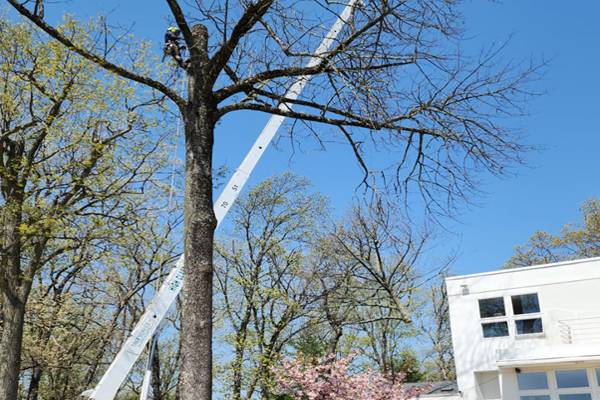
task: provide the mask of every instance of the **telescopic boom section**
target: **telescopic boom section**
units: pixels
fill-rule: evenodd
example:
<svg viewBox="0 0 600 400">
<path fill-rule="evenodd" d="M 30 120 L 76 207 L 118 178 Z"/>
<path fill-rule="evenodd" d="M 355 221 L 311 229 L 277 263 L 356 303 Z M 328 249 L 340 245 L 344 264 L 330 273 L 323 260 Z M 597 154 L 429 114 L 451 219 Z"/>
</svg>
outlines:
<svg viewBox="0 0 600 400">
<path fill-rule="evenodd" d="M 118 390 L 127 376 L 178 295 L 182 289 L 184 276 L 183 271 L 184 259 L 182 255 L 126 341 L 95 389 L 86 391 L 81 394 L 88 397 L 92 400 L 113 400 Z M 245 158 L 214 205 L 214 210 L 218 227 L 238 196 L 256 165 L 286 117 L 273 115 L 270 119 Z M 328 50 L 345 24 L 349 19 L 358 0 L 351 0 L 308 62 L 307 67 L 315 66 L 322 61 L 322 57 Z M 285 95 L 285 100 L 296 100 L 310 78 L 310 74 L 299 77 Z M 291 105 L 284 101 L 277 107 L 282 110 L 291 110 Z"/>
</svg>

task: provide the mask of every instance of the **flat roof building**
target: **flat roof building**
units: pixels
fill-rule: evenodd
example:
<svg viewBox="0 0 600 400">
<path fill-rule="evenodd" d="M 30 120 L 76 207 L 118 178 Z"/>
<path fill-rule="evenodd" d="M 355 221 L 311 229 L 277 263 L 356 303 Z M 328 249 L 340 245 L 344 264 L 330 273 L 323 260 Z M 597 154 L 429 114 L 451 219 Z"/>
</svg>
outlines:
<svg viewBox="0 0 600 400">
<path fill-rule="evenodd" d="M 446 278 L 459 398 L 469 400 L 600 400 L 600 258 L 595 258 Z"/>
</svg>

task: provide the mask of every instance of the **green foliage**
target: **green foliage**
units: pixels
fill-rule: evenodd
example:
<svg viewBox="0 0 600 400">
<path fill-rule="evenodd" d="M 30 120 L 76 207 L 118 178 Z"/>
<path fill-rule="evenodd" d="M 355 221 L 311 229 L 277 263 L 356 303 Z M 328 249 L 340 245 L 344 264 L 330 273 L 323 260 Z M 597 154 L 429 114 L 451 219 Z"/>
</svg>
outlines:
<svg viewBox="0 0 600 400">
<path fill-rule="evenodd" d="M 268 400 L 295 400 L 297 399 L 293 396 L 289 394 L 281 394 L 277 395 L 273 394 L 269 394 Z"/>
<path fill-rule="evenodd" d="M 177 251 L 177 243 L 168 238 L 181 219 L 166 209 L 169 187 L 160 178 L 160 173 L 171 170 L 169 155 L 172 146 L 171 115 L 165 114 L 160 99 L 137 85 L 108 73 L 34 30 L 30 25 L 1 18 L 0 23 L 0 221 L 5 228 L 0 239 L 0 289 L 5 297 L 20 285 L 18 296 L 27 306 L 24 330 L 21 379 L 23 395 L 44 398 L 71 398 L 93 385 L 139 315 L 140 298 L 149 295 L 144 292 Z M 95 36 L 101 29 L 95 21 L 78 24 L 67 16 L 60 29 L 65 34 L 91 46 L 101 46 Z M 145 46 L 141 45 L 133 54 L 122 49 L 122 59 L 139 59 L 138 68 L 149 68 L 152 57 L 143 55 Z M 3 340 L 0 347 L 19 349 Z M 15 262 L 8 252 L 18 256 L 19 262 Z M 0 307 L 6 307 L 0 297 Z"/>
<path fill-rule="evenodd" d="M 580 205 L 581 221 L 564 225 L 557 234 L 538 231 L 531 236 L 526 244 L 515 246 L 515 253 L 505 264 L 502 268 L 510 268 L 523 267 L 583 258 L 587 258 L 600 256 L 600 199 L 591 196 Z"/>
<path fill-rule="evenodd" d="M 425 338 L 419 326 L 405 322 L 405 314 L 415 315 L 425 312 L 426 302 L 417 299 L 417 292 L 436 271 L 419 270 L 416 261 L 420 256 L 426 241 L 432 238 L 431 232 L 412 231 L 394 214 L 393 209 L 373 208 L 368 210 L 356 207 L 349 212 L 346 218 L 329 222 L 325 199 L 317 193 L 309 192 L 310 184 L 306 179 L 287 173 L 281 176 L 274 176 L 254 186 L 232 210 L 234 228 L 220 234 L 217 242 L 215 296 L 215 337 L 220 352 L 216 360 L 223 360 L 215 369 L 219 390 L 225 398 L 238 399 L 254 395 L 267 396 L 272 388 L 272 377 L 269 369 L 280 355 L 323 357 L 333 353 L 344 355 L 360 352 L 362 356 L 357 357 L 356 368 L 374 367 L 385 373 L 406 373 L 409 381 L 423 381 L 425 374 L 415 343 Z M 397 295 L 396 300 L 390 296 L 390 291 Z"/>
<path fill-rule="evenodd" d="M 296 352 L 306 357 L 325 357 L 328 353 L 330 349 L 329 344 L 324 337 L 320 336 L 316 329 L 306 329 L 301 331 L 296 338 L 292 339 L 289 344 Z"/>
<path fill-rule="evenodd" d="M 405 350 L 400 354 L 400 358 L 394 362 L 397 366 L 392 372 L 393 374 L 402 373 L 406 374 L 403 381 L 411 383 L 423 381 L 425 374 L 421 371 L 421 367 L 416 355 L 412 351 Z"/>
<path fill-rule="evenodd" d="M 309 192 L 310 184 L 307 179 L 287 173 L 280 176 L 274 176 L 254 186 L 232 209 L 234 230 L 222 232 L 217 241 L 215 303 L 216 318 L 223 324 L 216 329 L 216 341 L 231 354 L 226 365 L 219 369 L 218 381 L 227 383 L 222 390 L 232 394 L 232 398 L 240 398 L 242 389 L 247 393 L 258 391 L 266 395 L 269 391 L 271 373 L 269 368 L 287 343 L 310 321 L 310 316 L 316 305 L 318 276 L 307 265 L 310 246 L 318 236 L 322 221 L 327 218 L 327 199 L 318 193 Z"/>
</svg>

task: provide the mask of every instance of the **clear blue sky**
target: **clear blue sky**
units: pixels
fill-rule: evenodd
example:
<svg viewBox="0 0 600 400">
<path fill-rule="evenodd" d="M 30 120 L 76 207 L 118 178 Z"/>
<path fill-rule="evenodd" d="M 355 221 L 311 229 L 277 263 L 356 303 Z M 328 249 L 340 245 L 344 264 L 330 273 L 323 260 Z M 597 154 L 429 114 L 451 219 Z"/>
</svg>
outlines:
<svg viewBox="0 0 600 400">
<path fill-rule="evenodd" d="M 532 104 L 530 117 L 523 120 L 525 131 L 530 140 L 545 145 L 546 151 L 529 156 L 534 169 L 523 169 L 520 177 L 503 181 L 491 180 L 486 188 L 490 193 L 485 200 L 484 206 L 465 215 L 464 220 L 462 244 L 463 255 L 456 266 L 463 274 L 496 270 L 511 254 L 515 245 L 524 243 L 535 230 L 557 232 L 563 224 L 579 220 L 578 205 L 588 197 L 600 195 L 599 178 L 600 167 L 598 154 L 600 147 L 599 108 L 600 78 L 599 74 L 600 2 L 591 0 L 570 3 L 554 0 L 546 1 L 520 0 L 493 3 L 482 1 L 467 2 L 463 8 L 469 28 L 477 38 L 487 42 L 502 41 L 510 34 L 515 34 L 506 55 L 521 58 L 531 55 L 535 58 L 545 57 L 552 59 L 544 83 L 549 93 Z"/>
<path fill-rule="evenodd" d="M 565 223 L 579 220 L 578 205 L 590 196 L 600 195 L 598 184 L 600 133 L 597 120 L 600 88 L 599 68 L 600 0 L 584 0 L 572 3 L 556 0 L 527 0 L 496 2 L 475 0 L 465 2 L 461 7 L 465 17 L 465 26 L 471 39 L 467 45 L 476 49 L 483 45 L 505 41 L 513 35 L 504 54 L 505 59 L 551 59 L 545 79 L 539 89 L 548 89 L 548 94 L 534 102 L 531 107 L 532 116 L 519 121 L 529 141 L 547 147 L 542 153 L 530 155 L 529 160 L 533 168 L 520 170 L 521 177 L 500 180 L 489 177 L 484 188 L 489 194 L 481 200 L 482 206 L 465 213 L 459 223 L 451 228 L 460 235 L 453 239 L 462 254 L 455 266 L 458 273 L 473 273 L 495 270 L 509 258 L 515 245 L 524 243 L 535 230 L 555 232 Z M 250 184 L 287 170 L 309 177 L 323 194 L 330 196 L 333 204 L 340 210 L 347 206 L 358 181 L 356 163 L 348 157 L 347 148 L 333 147 L 326 153 L 297 154 L 290 159 L 290 153 L 269 149 L 253 174 Z M 69 11 L 82 17 L 112 10 L 111 18 L 126 24 L 135 23 L 134 34 L 154 40 L 159 52 L 168 12 L 165 0 L 142 1 L 98 0 L 76 0 L 69 3 Z M 233 170 L 237 167 L 268 118 L 239 114 L 234 121 L 226 121 L 218 127 L 215 161 L 217 165 L 225 163 Z M 48 16 L 60 5 L 48 4 Z"/>
</svg>

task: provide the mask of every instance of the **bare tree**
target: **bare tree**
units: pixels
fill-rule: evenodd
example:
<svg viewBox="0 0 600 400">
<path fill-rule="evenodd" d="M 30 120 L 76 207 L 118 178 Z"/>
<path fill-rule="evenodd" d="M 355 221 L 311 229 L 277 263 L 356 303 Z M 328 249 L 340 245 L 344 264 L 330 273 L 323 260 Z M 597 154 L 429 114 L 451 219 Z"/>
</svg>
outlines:
<svg viewBox="0 0 600 400">
<path fill-rule="evenodd" d="M 331 234 L 335 258 L 348 269 L 349 283 L 357 293 L 362 293 L 361 298 L 353 307 L 384 307 L 394 312 L 389 316 L 407 323 L 412 323 L 413 319 L 409 312 L 411 295 L 413 291 L 444 269 L 445 265 L 440 265 L 422 268 L 416 266 L 418 260 L 433 240 L 433 232 L 425 228 L 421 229 L 412 228 L 399 214 L 397 208 L 377 201 L 366 205 L 356 205 L 351 209 L 346 218 L 336 225 Z M 353 299 L 360 299 L 357 294 Z"/>
<path fill-rule="evenodd" d="M 425 291 L 424 295 L 425 301 L 422 307 L 423 312 L 419 313 L 418 320 L 418 325 L 421 330 L 423 337 L 427 339 L 422 345 L 425 351 L 425 356 L 434 366 L 427 371 L 429 379 L 436 380 L 446 380 L 455 379 L 456 375 L 454 365 L 454 357 L 450 326 L 448 299 L 444 279 L 450 274 L 445 272 L 432 282 Z"/>
<path fill-rule="evenodd" d="M 168 97 L 179 109 L 184 122 L 186 143 L 185 234 L 185 274 L 182 332 L 182 399 L 210 399 L 212 390 L 212 259 L 215 222 L 212 195 L 212 149 L 217 121 L 234 111 L 249 110 L 282 115 L 304 122 L 310 136 L 322 143 L 330 139 L 347 141 L 365 173 L 363 183 L 378 190 L 388 190 L 408 195 L 414 187 L 430 210 L 442 213 L 453 209 L 458 199 L 469 200 L 470 193 L 477 190 L 479 172 L 504 173 L 510 165 L 521 162 L 522 152 L 527 149 L 516 132 L 507 129 L 501 118 L 519 115 L 530 96 L 526 84 L 536 76 L 537 68 L 529 66 L 523 68 L 497 64 L 497 51 L 484 52 L 475 58 L 466 57 L 459 49 L 461 19 L 454 0 L 372 0 L 357 6 L 345 32 L 316 66 L 302 67 L 341 8 L 337 2 L 254 0 L 203 2 L 166 1 L 190 51 L 188 97 L 181 97 L 152 72 L 117 60 L 111 42 L 127 44 L 128 36 L 108 35 L 94 47 L 62 33 L 33 11 L 32 1 L 7 0 L 13 7 L 65 46 L 113 73 L 149 86 Z M 285 110 L 277 107 L 292 82 L 300 75 L 309 75 L 313 78 L 300 99 L 293 101 L 297 110 Z M 369 157 L 377 150 L 392 157 Z M 222 76 L 229 80 L 217 88 L 215 82 Z M 295 131 L 293 138 L 304 141 L 301 132 Z"/>
<path fill-rule="evenodd" d="M 322 273 L 321 282 L 324 289 L 321 303 L 323 318 L 330 333 L 330 352 L 359 348 L 371 364 L 375 363 L 384 372 L 399 371 L 406 366 L 407 350 L 418 335 L 418 329 L 413 323 L 424 311 L 416 295 L 442 272 L 446 269 L 448 264 L 431 258 L 426 254 L 438 240 L 433 229 L 426 226 L 418 229 L 400 216 L 398 209 L 377 201 L 373 204 L 355 205 L 341 221 L 333 225 L 327 237 L 319 243 L 319 269 Z"/>
</svg>

